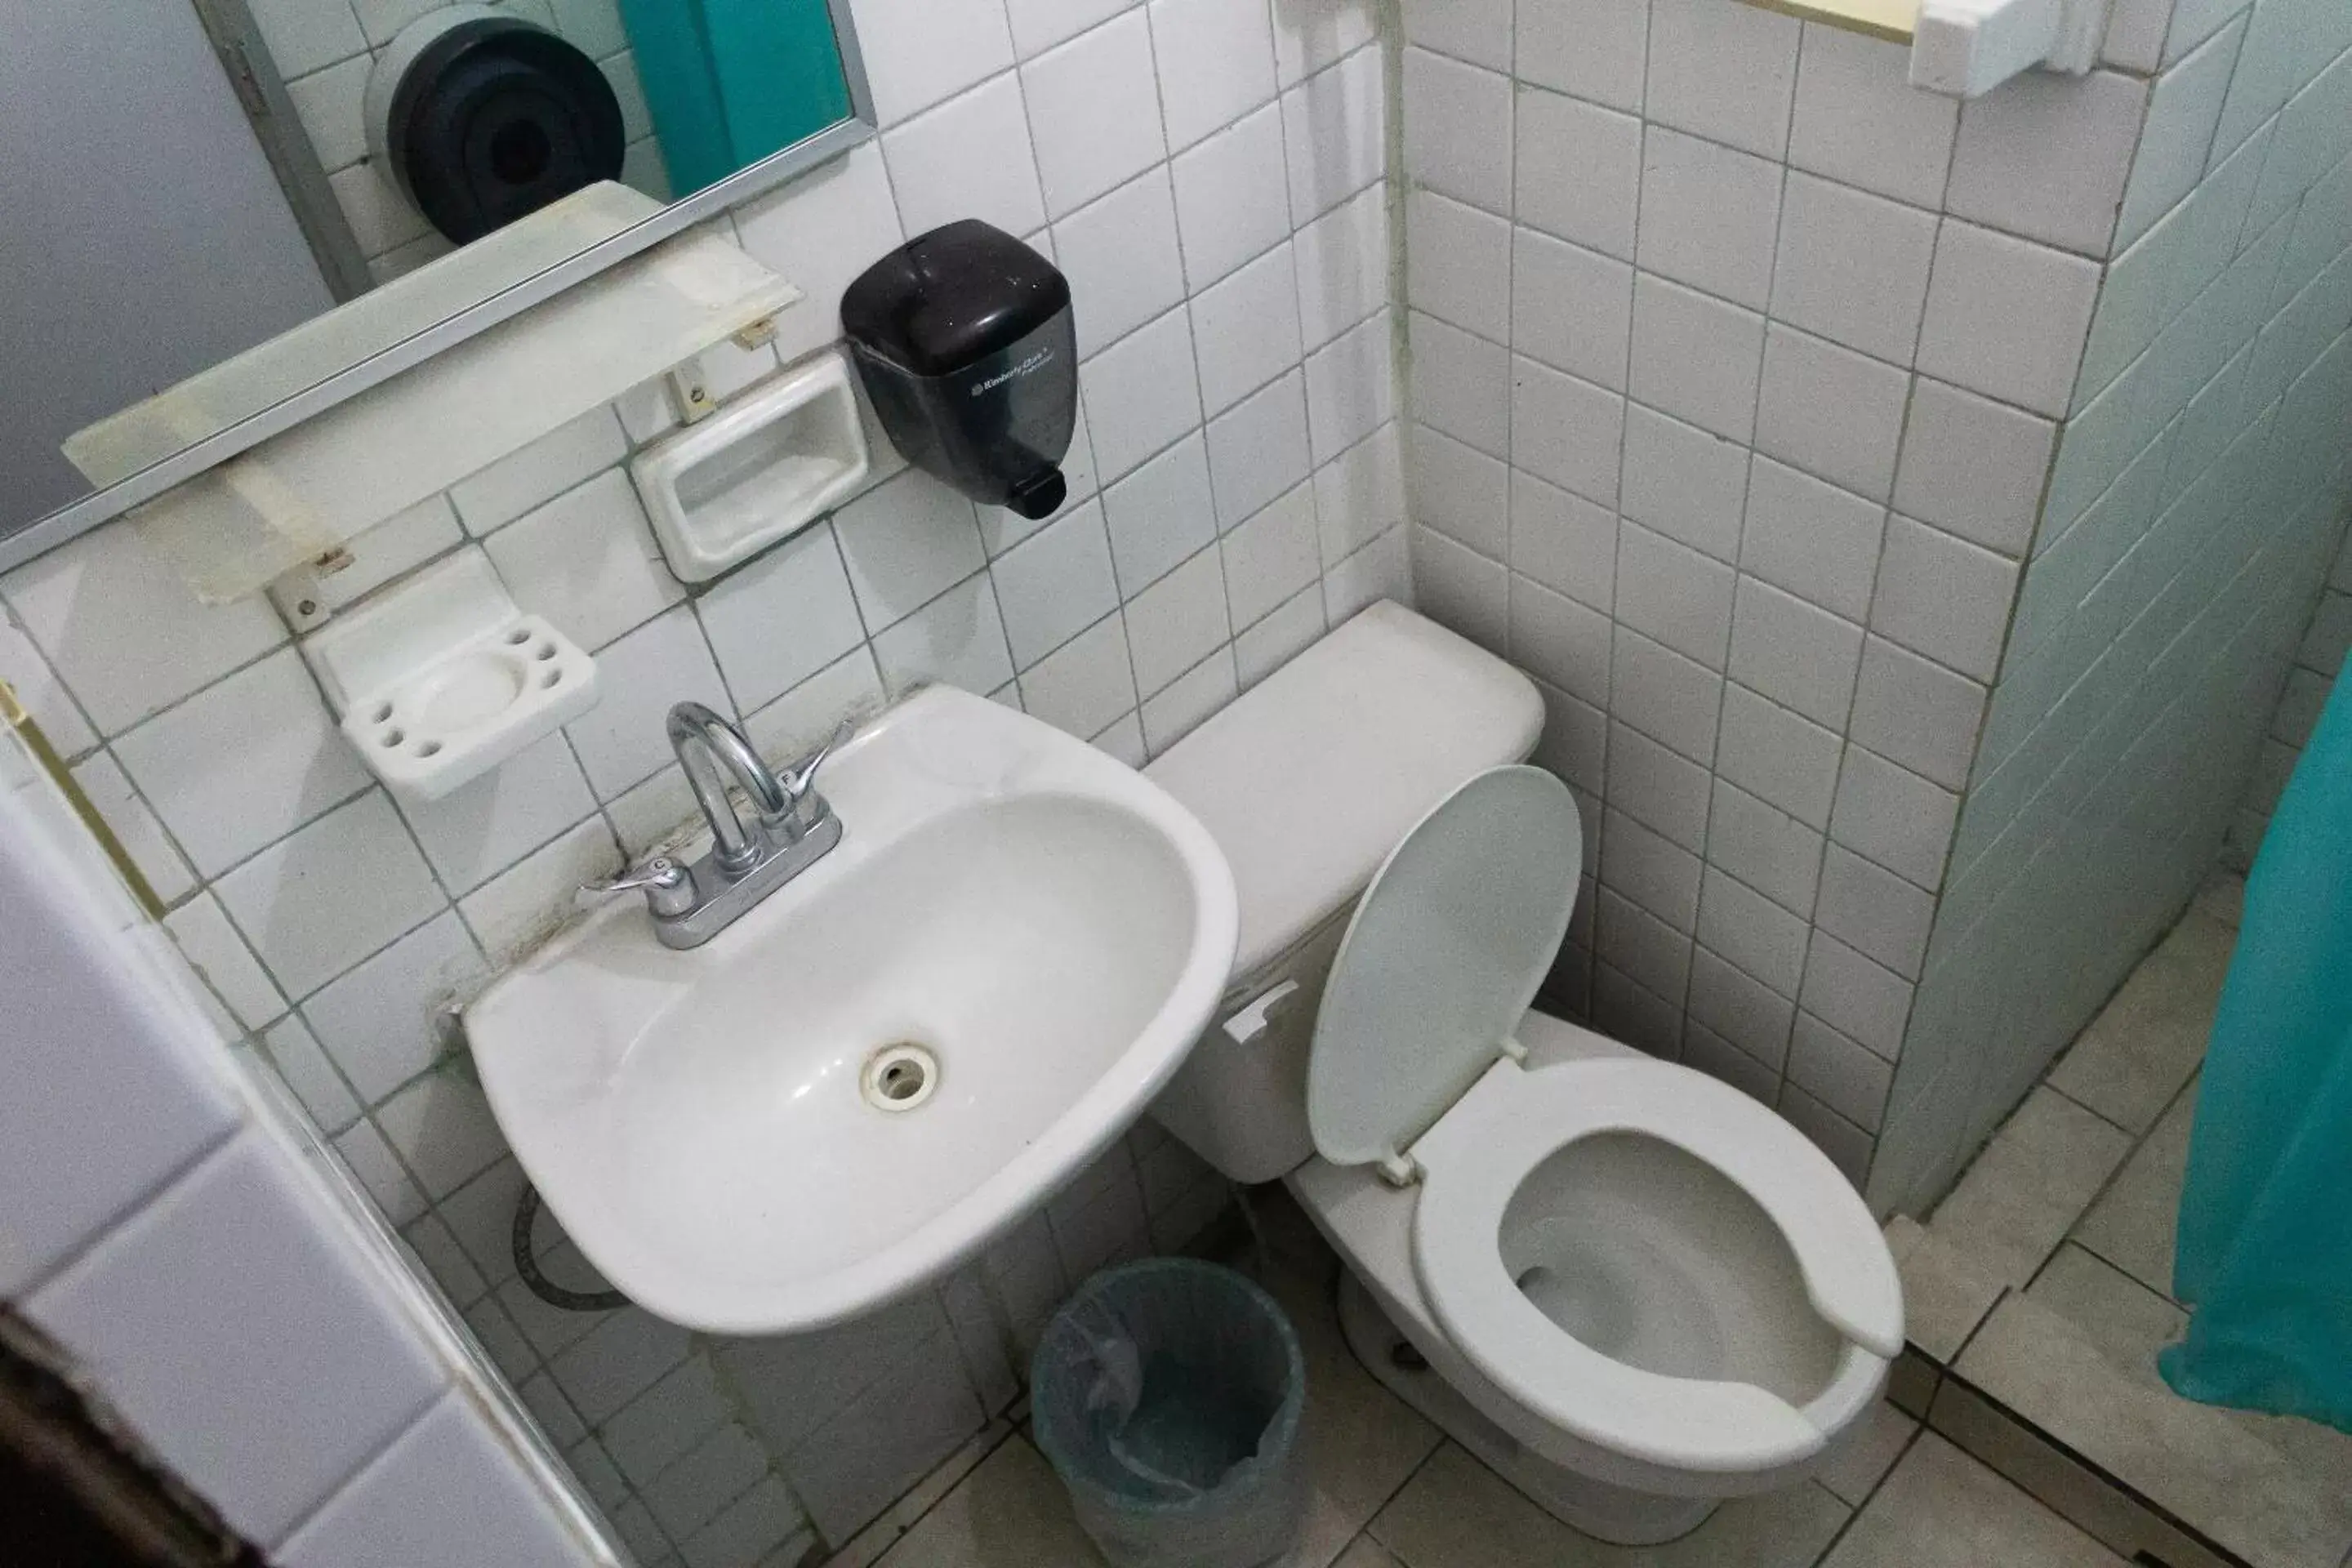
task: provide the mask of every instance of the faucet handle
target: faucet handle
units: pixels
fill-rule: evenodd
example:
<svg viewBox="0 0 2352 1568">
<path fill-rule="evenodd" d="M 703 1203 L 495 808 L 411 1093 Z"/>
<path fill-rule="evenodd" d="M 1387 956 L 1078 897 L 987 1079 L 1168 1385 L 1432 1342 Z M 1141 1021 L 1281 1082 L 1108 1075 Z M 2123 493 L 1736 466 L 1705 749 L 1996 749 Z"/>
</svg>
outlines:
<svg viewBox="0 0 2352 1568">
<path fill-rule="evenodd" d="M 692 903 L 694 894 L 688 869 L 667 856 L 657 856 L 613 878 L 593 879 L 581 884 L 581 891 L 600 897 L 641 890 L 646 894 L 648 904 L 656 914 L 675 914 Z"/>
<path fill-rule="evenodd" d="M 818 770 L 836 749 L 846 742 L 856 733 L 856 726 L 853 721 L 845 719 L 836 727 L 825 743 L 797 764 L 786 768 L 778 774 L 778 782 L 786 798 L 788 810 L 796 810 L 801 802 L 812 793 Z"/>
</svg>

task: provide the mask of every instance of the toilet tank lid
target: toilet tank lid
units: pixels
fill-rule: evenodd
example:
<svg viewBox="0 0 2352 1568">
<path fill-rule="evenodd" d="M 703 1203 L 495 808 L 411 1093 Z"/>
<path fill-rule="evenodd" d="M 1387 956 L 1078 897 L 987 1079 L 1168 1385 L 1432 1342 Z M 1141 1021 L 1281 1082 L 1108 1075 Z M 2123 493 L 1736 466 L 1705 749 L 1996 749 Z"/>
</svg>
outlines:
<svg viewBox="0 0 2352 1568">
<path fill-rule="evenodd" d="M 1399 605 L 1384 601 L 1372 605 L 1307 649 L 1151 763 L 1144 772 L 1192 811 L 1214 837 L 1232 866 L 1239 899 L 1240 933 L 1234 973 L 1249 975 L 1356 898 L 1406 831 L 1441 800 L 1477 773 L 1529 756 L 1541 730 L 1544 707 L 1531 680 L 1504 661 Z"/>
</svg>

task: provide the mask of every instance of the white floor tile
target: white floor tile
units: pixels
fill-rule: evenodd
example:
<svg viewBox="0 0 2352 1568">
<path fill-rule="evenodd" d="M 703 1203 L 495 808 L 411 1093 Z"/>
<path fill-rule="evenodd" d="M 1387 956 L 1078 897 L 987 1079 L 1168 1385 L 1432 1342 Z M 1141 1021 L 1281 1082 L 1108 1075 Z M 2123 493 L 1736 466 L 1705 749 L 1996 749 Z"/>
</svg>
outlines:
<svg viewBox="0 0 2352 1568">
<path fill-rule="evenodd" d="M 2148 1131 L 2201 1063 L 2235 941 L 2231 929 L 2194 911 L 2136 970 L 2048 1075 L 2050 1087 L 2135 1133 Z"/>
<path fill-rule="evenodd" d="M 1920 1429 L 1920 1423 L 1883 1400 L 1846 1436 L 1817 1476 L 1821 1483 L 1852 1507 L 1860 1508 L 1886 1475 Z"/>
<path fill-rule="evenodd" d="M 1848 1509 L 1828 1491 L 1811 1483 L 1725 1504 L 1696 1531 L 1664 1546 L 1639 1550 L 1612 1546 L 1579 1533 L 1556 1521 L 1454 1445 L 1447 1442 L 1374 1521 L 1370 1533 L 1407 1568 L 1802 1568 L 1813 1563 L 1847 1518 Z"/>
<path fill-rule="evenodd" d="M 2123 1561 L 1985 1467 L 1933 1434 L 1923 1434 L 1823 1563 L 1823 1568 L 1978 1568 L 1996 1563 L 2007 1568 L 2123 1568 Z"/>
<path fill-rule="evenodd" d="M 1044 1458 L 1024 1437 L 1010 1437 L 879 1561 L 879 1568 L 1098 1568 L 1102 1560 L 1072 1516 L 1066 1491 Z"/>
<path fill-rule="evenodd" d="M 2021 1288 L 2056 1247 L 2129 1152 L 2129 1136 L 2046 1089 L 2037 1089 L 2004 1126 L 1932 1218 L 1934 1233 L 1950 1244 L 1967 1248 Z"/>
<path fill-rule="evenodd" d="M 2193 1085 L 2174 1102 L 2073 1229 L 2073 1239 L 2151 1289 L 2168 1297 L 2171 1291 L 2177 1223 L 2197 1096 Z"/>
</svg>

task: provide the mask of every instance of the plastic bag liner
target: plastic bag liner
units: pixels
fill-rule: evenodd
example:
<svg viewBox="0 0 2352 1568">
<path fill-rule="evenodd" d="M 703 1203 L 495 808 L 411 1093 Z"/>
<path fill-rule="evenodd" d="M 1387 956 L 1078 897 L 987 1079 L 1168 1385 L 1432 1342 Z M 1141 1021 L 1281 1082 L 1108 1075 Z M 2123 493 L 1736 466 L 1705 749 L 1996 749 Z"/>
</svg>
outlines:
<svg viewBox="0 0 2352 1568">
<path fill-rule="evenodd" d="M 1296 1540 L 1303 1502 L 1303 1469 L 1297 1444 L 1307 1382 L 1298 1336 L 1279 1306 L 1264 1289 L 1232 1269 L 1189 1259 L 1160 1258 L 1116 1268 L 1092 1277 L 1047 1324 L 1032 1363 L 1032 1403 L 1035 1440 L 1069 1490 L 1076 1518 L 1108 1559 L 1120 1568 L 1253 1568 L 1279 1557 Z"/>
</svg>

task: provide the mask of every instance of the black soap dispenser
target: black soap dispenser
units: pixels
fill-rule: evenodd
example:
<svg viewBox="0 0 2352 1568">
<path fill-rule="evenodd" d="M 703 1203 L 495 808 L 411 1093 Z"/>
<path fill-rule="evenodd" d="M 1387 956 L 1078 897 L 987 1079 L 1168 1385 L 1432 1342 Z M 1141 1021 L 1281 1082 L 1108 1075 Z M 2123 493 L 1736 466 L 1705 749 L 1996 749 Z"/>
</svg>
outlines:
<svg viewBox="0 0 2352 1568">
<path fill-rule="evenodd" d="M 982 503 L 1006 507 L 1026 518 L 1045 518 L 1060 507 L 1067 489 L 1059 468 L 1073 435 L 1076 405 L 1076 368 L 1070 289 L 1065 277 L 1039 253 L 985 222 L 967 219 L 929 232 L 886 256 L 851 284 L 843 298 L 841 321 L 862 381 L 891 441 L 909 461 Z"/>
</svg>

